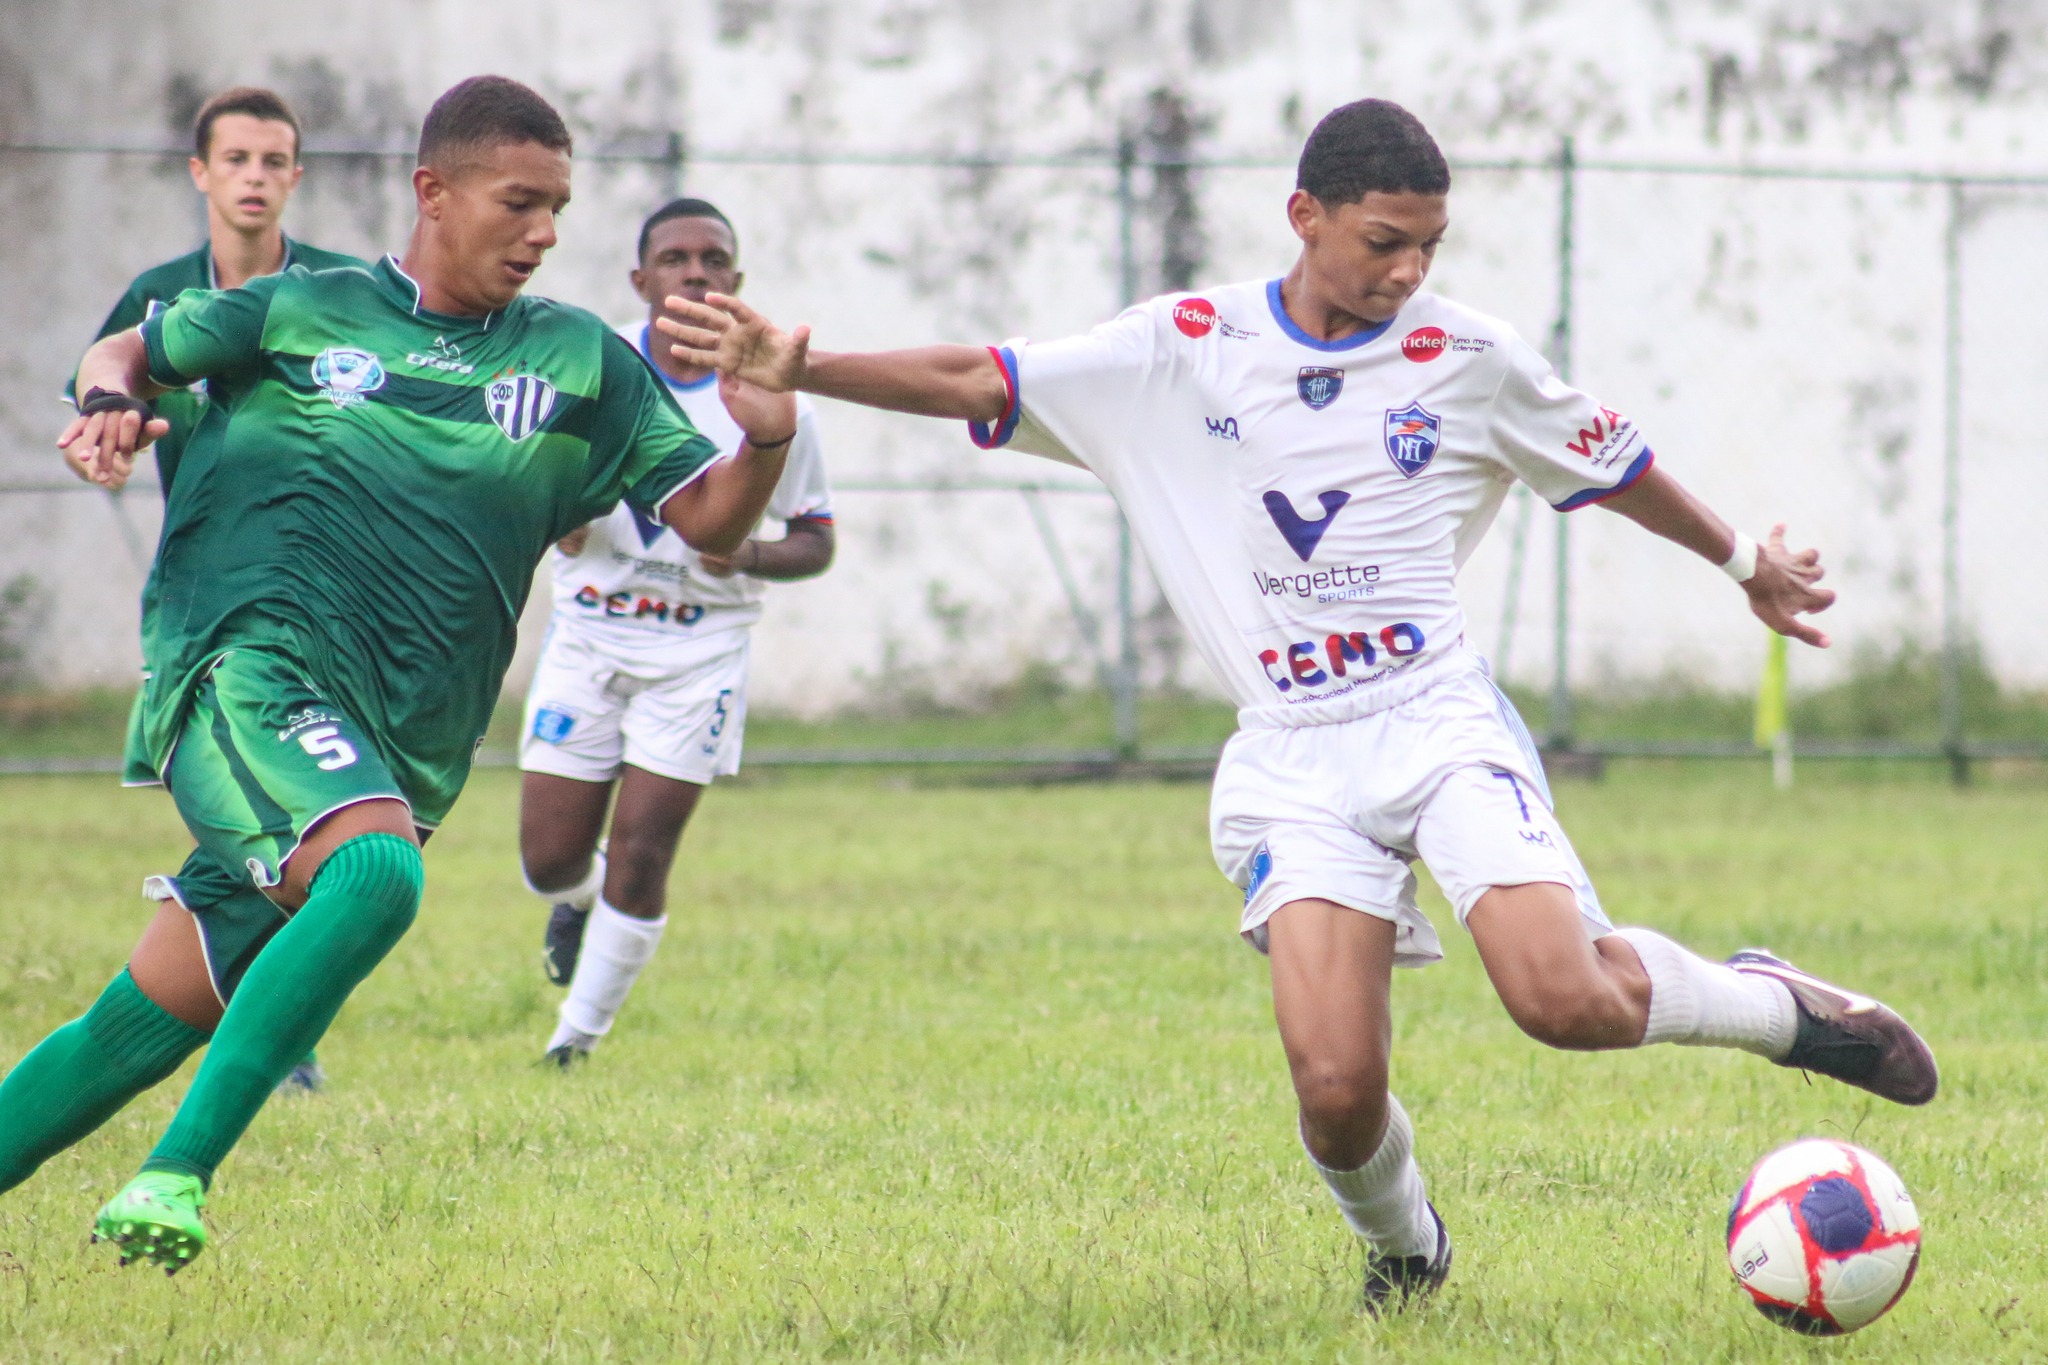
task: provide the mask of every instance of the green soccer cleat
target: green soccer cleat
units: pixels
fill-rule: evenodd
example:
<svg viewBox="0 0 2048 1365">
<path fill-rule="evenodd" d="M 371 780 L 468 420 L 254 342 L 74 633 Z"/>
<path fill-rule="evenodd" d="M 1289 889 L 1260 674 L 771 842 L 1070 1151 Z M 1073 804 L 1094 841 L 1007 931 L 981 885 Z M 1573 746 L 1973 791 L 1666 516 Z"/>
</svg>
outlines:
<svg viewBox="0 0 2048 1365">
<path fill-rule="evenodd" d="M 161 1171 L 142 1172 L 102 1208 L 95 1221 L 93 1240 L 114 1242 L 124 1266 L 142 1258 L 174 1275 L 204 1250 L 208 1234 L 199 1214 L 205 1203 L 205 1185 L 195 1176 Z"/>
</svg>

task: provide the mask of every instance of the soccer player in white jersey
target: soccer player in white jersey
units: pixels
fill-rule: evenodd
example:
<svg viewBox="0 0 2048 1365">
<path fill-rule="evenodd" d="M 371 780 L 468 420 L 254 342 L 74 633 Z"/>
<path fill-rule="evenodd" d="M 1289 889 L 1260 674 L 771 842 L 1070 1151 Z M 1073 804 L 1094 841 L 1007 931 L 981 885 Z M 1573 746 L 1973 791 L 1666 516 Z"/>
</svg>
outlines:
<svg viewBox="0 0 2048 1365">
<path fill-rule="evenodd" d="M 1364 1293 L 1371 1310 L 1440 1284 L 1451 1262 L 1450 1236 L 1423 1192 L 1409 1118 L 1387 1090 L 1391 969 L 1438 959 L 1437 934 L 1417 908 L 1412 862 L 1426 862 L 1469 931 L 1508 1014 L 1536 1040 L 1564 1049 L 1627 1048 L 1662 1042 L 1739 1048 L 1913 1105 L 1932 1099 L 1938 1079 L 1931 1052 L 1895 1013 L 1752 949 L 1716 964 L 1645 928 L 1614 930 L 1553 812 L 1539 758 L 1466 639 L 1454 576 L 1517 478 L 1566 511 L 1598 502 L 1726 569 L 1770 628 L 1817 646 L 1826 638 L 1799 617 L 1830 605 L 1816 554 L 1738 535 L 1655 464 L 1644 435 L 1629 418 L 1564 384 L 1507 324 L 1419 289 L 1447 228 L 1448 167 L 1421 123 L 1396 105 L 1369 99 L 1334 110 L 1309 136 L 1286 215 L 1302 249 L 1286 276 L 1152 300 L 1075 339 L 984 348 L 946 346 L 868 355 L 808 353 L 808 329 L 783 333 L 734 299 L 677 308 L 679 355 L 758 382 L 928 415 L 968 418 L 978 444 L 1023 449 L 1093 470 L 1117 497 L 1178 615 L 1242 709 L 1214 782 L 1211 840 L 1219 866 L 1245 893 L 1240 932 L 1270 955 L 1276 1017 L 1299 1103 L 1300 1136 L 1345 1219 L 1369 1243 Z"/>
<path fill-rule="evenodd" d="M 796 434 L 765 519 L 783 528 L 777 539 L 750 538 L 731 558 L 703 554 L 624 504 L 562 541 L 551 558 L 555 612 L 527 702 L 522 750 L 521 856 L 527 885 L 551 905 L 543 961 L 550 979 L 569 988 L 546 1057 L 564 1068 L 587 1056 L 610 1027 L 664 932 L 667 877 L 681 836 L 706 784 L 739 770 L 745 716 L 750 629 L 761 616 L 767 583 L 810 578 L 829 568 L 835 546 L 830 499 L 812 406 L 800 397 Z M 720 209 L 700 199 L 677 199 L 657 210 L 642 226 L 632 284 L 649 306 L 648 319 L 620 330 L 650 361 L 695 426 L 728 454 L 743 435 L 722 404 L 718 373 L 680 360 L 649 337 L 666 298 L 735 294 L 742 284 L 735 230 Z M 598 844 L 615 786 L 617 793 L 605 849 Z"/>
</svg>

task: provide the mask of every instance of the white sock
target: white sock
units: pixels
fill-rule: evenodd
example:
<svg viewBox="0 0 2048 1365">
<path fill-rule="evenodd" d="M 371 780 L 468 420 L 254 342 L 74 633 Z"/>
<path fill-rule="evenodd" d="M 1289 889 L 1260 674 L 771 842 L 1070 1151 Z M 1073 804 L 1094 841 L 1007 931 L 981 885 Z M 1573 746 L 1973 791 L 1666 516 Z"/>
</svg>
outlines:
<svg viewBox="0 0 2048 1365">
<path fill-rule="evenodd" d="M 1789 988 L 1772 978 L 1744 973 L 1704 959 L 1652 930 L 1634 927 L 1616 931 L 1635 949 L 1651 982 L 1648 1024 L 1642 1045 L 1657 1043 L 1737 1048 L 1777 1061 L 1789 1054 L 1796 1036 L 1798 1013 Z"/>
<path fill-rule="evenodd" d="M 1344 1172 L 1323 1166 L 1310 1151 L 1308 1159 L 1330 1189 L 1348 1225 L 1383 1256 L 1434 1255 L 1437 1248 L 1436 1224 L 1428 1212 L 1424 1183 L 1412 1155 L 1413 1137 L 1411 1123 L 1399 1101 L 1388 1095 L 1388 1127 L 1378 1149 L 1362 1167 Z"/>
<path fill-rule="evenodd" d="M 590 870 L 583 879 L 571 887 L 554 890 L 543 890 L 535 885 L 522 866 L 522 879 L 528 890 L 550 905 L 568 903 L 583 911 L 589 911 L 596 902 L 602 890 L 607 870 L 606 853 L 600 848 L 593 852 Z"/>
<path fill-rule="evenodd" d="M 587 923 L 576 969 L 560 1011 L 561 1024 L 594 1040 L 607 1033 L 640 973 L 654 955 L 666 925 L 666 916 L 651 921 L 626 915 L 599 897 Z"/>
</svg>

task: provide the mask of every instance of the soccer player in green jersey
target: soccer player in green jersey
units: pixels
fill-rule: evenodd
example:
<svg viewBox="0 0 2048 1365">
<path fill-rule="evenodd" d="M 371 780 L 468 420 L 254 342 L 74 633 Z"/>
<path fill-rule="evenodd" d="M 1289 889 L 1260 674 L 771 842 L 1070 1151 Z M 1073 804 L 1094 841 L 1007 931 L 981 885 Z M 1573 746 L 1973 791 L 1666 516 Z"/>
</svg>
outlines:
<svg viewBox="0 0 2048 1365">
<path fill-rule="evenodd" d="M 294 241 L 281 230 L 282 213 L 302 177 L 299 122 L 287 104 L 271 90 L 247 86 L 230 88 L 209 99 L 195 116 L 189 174 L 207 206 L 208 240 L 197 249 L 148 269 L 134 279 L 101 326 L 96 341 L 132 329 L 187 290 L 231 289 L 298 264 L 313 271 L 366 264 L 355 257 Z M 208 403 L 204 380 L 184 389 L 167 392 L 153 406 L 170 427 L 153 445 L 161 491 L 168 498 L 185 447 Z M 141 739 L 142 697 L 138 694 L 130 717 L 123 764 L 125 786 L 154 786 L 158 780 Z M 317 1091 L 324 1076 L 310 1053 L 286 1078 L 287 1089 Z M 151 879 L 152 894 L 174 892 L 174 879 Z M 74 399 L 75 391 L 67 384 L 66 399 Z"/>
<path fill-rule="evenodd" d="M 280 227 L 284 209 L 303 177 L 298 119 L 275 92 L 255 87 L 234 87 L 209 98 L 195 117 L 189 169 L 195 189 L 205 198 L 209 238 L 199 248 L 141 272 L 130 284 L 96 333 L 96 341 L 132 329 L 187 290 L 231 289 L 298 264 L 314 271 L 365 264 L 358 258 L 291 240 Z M 169 422 L 169 430 L 153 444 L 162 490 L 167 498 L 186 444 L 207 404 L 205 383 L 164 394 L 155 404 L 157 415 Z"/>
<path fill-rule="evenodd" d="M 764 512 L 796 428 L 794 399 L 722 380 L 721 394 L 747 439 L 725 460 L 689 423 L 633 346 L 588 312 L 520 294 L 556 238 L 555 217 L 569 200 L 571 136 L 555 111 L 529 88 L 499 77 L 475 77 L 446 92 L 425 118 L 414 181 L 419 214 L 405 257 L 362 270 L 286 271 L 228 291 L 189 293 L 133 330 L 98 343 L 80 365 L 81 413 L 59 440 L 75 470 L 110 488 L 125 479 L 137 449 L 168 429 L 144 400 L 205 377 L 213 403 L 184 454 L 151 580 L 144 741 L 199 846 L 179 876 L 184 902 L 163 905 L 122 970 L 86 1014 L 47 1037 L 0 1082 L 0 1189 L 10 1188 L 209 1043 L 192 1085 L 140 1174 L 99 1212 L 96 1234 L 172 1272 L 191 1261 L 207 1240 L 200 1214 L 209 1180 L 274 1088 L 411 924 L 424 887 L 419 845 L 459 794 L 501 683 L 532 574 L 547 546 L 624 499 L 708 554 L 733 555 Z"/>
</svg>

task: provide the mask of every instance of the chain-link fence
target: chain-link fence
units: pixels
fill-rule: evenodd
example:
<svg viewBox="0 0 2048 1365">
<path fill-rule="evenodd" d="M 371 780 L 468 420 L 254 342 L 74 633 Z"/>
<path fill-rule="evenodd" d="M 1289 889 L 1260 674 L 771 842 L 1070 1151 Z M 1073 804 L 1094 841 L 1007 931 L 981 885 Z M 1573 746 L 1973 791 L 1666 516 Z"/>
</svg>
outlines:
<svg viewBox="0 0 2048 1365">
<path fill-rule="evenodd" d="M 1453 228 L 1432 284 L 1540 338 L 1561 371 L 1641 422 L 1666 463 L 1739 523 L 1761 533 L 1778 517 L 1827 550 L 1845 597 L 1831 620 L 1837 651 L 1795 660 L 1793 686 L 1825 687 L 1905 657 L 1926 659 L 1938 680 L 1933 715 L 1905 732 L 1804 741 L 1806 752 L 1947 758 L 1961 774 L 1972 759 L 2048 749 L 1978 729 L 1971 681 L 2022 693 L 2048 686 L 2048 641 L 2035 606 L 2048 552 L 2035 528 L 2048 504 L 2048 472 L 2031 417 L 2048 346 L 2034 322 L 2048 303 L 2048 176 L 1605 160 L 1577 155 L 1569 140 L 1543 158 L 1457 160 Z M 1154 132 L 1054 156 L 691 149 L 678 136 L 579 153 L 578 214 L 626 224 L 684 187 L 741 209 L 749 261 L 771 313 L 814 320 L 826 345 L 861 346 L 1076 330 L 1142 295 L 1285 268 L 1278 207 L 1292 181 L 1288 156 L 1201 156 Z M 963 466 L 958 436 L 909 419 L 834 409 L 830 416 L 845 551 L 835 575 L 773 604 L 758 637 L 764 704 L 817 712 L 906 692 L 953 701 L 1030 666 L 1109 694 L 1109 727 L 1101 745 L 875 753 L 813 748 L 776 755 L 784 760 L 1033 758 L 1108 764 L 1156 754 L 1139 720 L 1146 688 L 1209 686 L 1176 643 L 1114 505 L 1086 478 L 1005 455 Z M 1503 677 L 1542 712 L 1551 747 L 1597 754 L 1751 752 L 1741 737 L 1588 724 L 1587 699 L 1618 691 L 1738 694 L 1755 675 L 1764 640 L 1712 572 L 1601 512 L 1561 518 L 1519 492 L 1462 579 L 1474 635 Z M 410 220 L 409 149 L 312 145 L 306 197 L 318 222 L 393 246 Z M 138 576 L 154 536 L 155 506 L 145 491 L 109 501 L 22 458 L 7 463 L 0 502 L 38 509 L 101 499 L 105 526 Z M 0 174 L 123 175 L 183 158 L 168 147 L 0 145 Z M 545 293 L 619 305 L 619 255 L 564 246 L 551 261 Z"/>
</svg>

